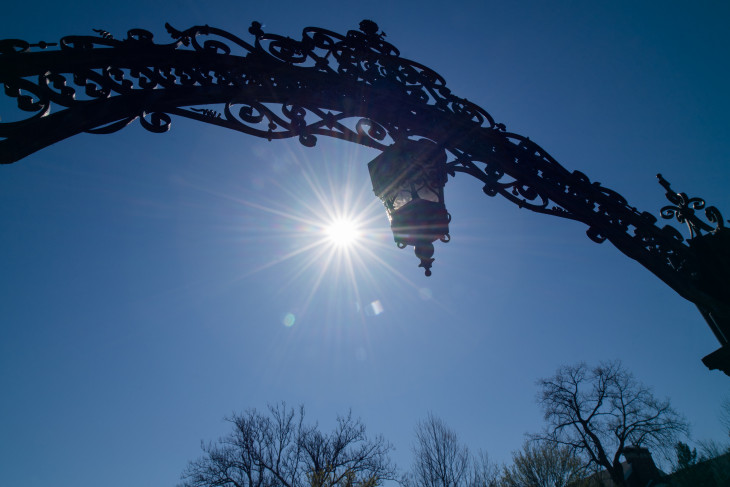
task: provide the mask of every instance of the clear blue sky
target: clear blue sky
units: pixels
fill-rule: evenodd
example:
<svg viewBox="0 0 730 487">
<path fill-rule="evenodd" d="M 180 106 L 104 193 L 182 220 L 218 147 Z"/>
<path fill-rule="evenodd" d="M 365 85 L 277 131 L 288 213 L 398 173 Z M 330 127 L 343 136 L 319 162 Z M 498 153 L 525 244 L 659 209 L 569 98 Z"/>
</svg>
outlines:
<svg viewBox="0 0 730 487">
<path fill-rule="evenodd" d="M 224 415 L 281 400 L 307 406 L 308 416 L 326 428 L 350 407 L 372 433 L 383 433 L 397 448 L 393 459 L 407 469 L 415 423 L 430 411 L 444 419 L 472 449 L 485 449 L 493 460 L 506 462 L 525 437 L 543 426 L 534 383 L 564 363 L 618 359 L 689 419 L 694 439 L 723 439 L 718 417 L 720 401 L 730 395 L 730 377 L 706 370 L 699 359 L 719 346 L 697 310 L 648 272 L 609 245 L 591 243 L 580 224 L 522 211 L 503 200 L 484 196 L 477 181 L 460 174 L 445 187 L 452 220 L 450 244 L 437 244 L 433 276 L 425 279 L 412 253 L 393 246 L 384 211 L 371 192 L 366 165 L 377 153 L 346 142 L 322 139 L 313 150 L 288 140 L 271 142 L 176 118 L 170 132 L 155 136 L 135 124 L 112 136 L 75 136 L 0 171 L 0 486 L 174 486 L 187 462 L 200 454 L 199 445 L 227 433 Z M 705 198 L 730 217 L 730 28 L 728 2 L 386 2 L 142 2 L 134 0 L 110 6 L 97 2 L 8 3 L 0 19 L 0 37 L 52 41 L 100 27 L 122 38 L 128 28 L 142 27 L 164 40 L 166 20 L 179 29 L 206 23 L 246 37 L 251 20 L 263 22 L 265 31 L 298 37 L 306 25 L 346 32 L 366 17 L 377 21 L 403 55 L 441 72 L 454 92 L 482 106 L 510 130 L 531 137 L 570 170 L 577 169 L 624 195 L 635 207 L 656 213 L 666 202 L 654 175 L 661 171 L 676 189 Z M 370 217 L 365 240 L 372 252 L 360 251 L 352 274 L 319 247 L 284 258 L 317 240 L 317 229 L 299 218 L 319 219 L 325 205 L 316 195 Z"/>
</svg>

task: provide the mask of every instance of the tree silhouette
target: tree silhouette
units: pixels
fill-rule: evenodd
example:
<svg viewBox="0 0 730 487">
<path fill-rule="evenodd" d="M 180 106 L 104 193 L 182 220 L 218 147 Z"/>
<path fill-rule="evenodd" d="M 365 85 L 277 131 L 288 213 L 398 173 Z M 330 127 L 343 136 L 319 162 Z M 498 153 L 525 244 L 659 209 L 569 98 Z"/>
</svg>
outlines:
<svg viewBox="0 0 730 487">
<path fill-rule="evenodd" d="M 584 457 L 587 466 L 605 468 L 615 485 L 624 487 L 625 483 L 620 458 L 625 448 L 632 445 L 646 447 L 651 450 L 665 452 L 676 444 L 678 437 L 688 431 L 688 424 L 671 406 L 668 400 L 657 400 L 649 388 L 639 382 L 618 362 L 609 362 L 590 368 L 584 363 L 560 367 L 554 376 L 538 381 L 540 389 L 538 400 L 543 408 L 547 425 L 543 434 L 533 436 L 555 446 L 565 446 Z"/>
<path fill-rule="evenodd" d="M 233 425 L 233 431 L 216 442 L 203 446 L 205 456 L 189 463 L 182 476 L 184 487 L 374 487 L 383 481 L 395 478 L 395 468 L 388 456 L 393 447 L 380 436 L 371 439 L 367 436 L 362 422 L 350 415 L 338 417 L 334 430 L 328 433 L 321 432 L 317 425 L 306 425 L 304 408 L 291 409 L 283 403 L 268 407 L 268 415 L 253 409 L 226 419 Z"/>
<path fill-rule="evenodd" d="M 490 463 L 486 454 L 482 453 L 475 457 L 471 455 L 468 448 L 460 442 L 456 433 L 448 427 L 443 420 L 429 413 L 426 419 L 418 423 L 416 427 L 416 443 L 413 449 L 414 461 L 410 472 L 403 477 L 402 484 L 406 487 L 491 487 L 496 485 L 497 473 L 496 467 Z"/>
<path fill-rule="evenodd" d="M 585 472 L 582 460 L 576 456 L 569 447 L 562 446 L 558 447 L 544 442 L 526 442 L 521 450 L 513 453 L 513 464 L 509 467 L 505 467 L 502 475 L 500 487 L 564 487 L 574 484 L 579 481 Z"/>
</svg>

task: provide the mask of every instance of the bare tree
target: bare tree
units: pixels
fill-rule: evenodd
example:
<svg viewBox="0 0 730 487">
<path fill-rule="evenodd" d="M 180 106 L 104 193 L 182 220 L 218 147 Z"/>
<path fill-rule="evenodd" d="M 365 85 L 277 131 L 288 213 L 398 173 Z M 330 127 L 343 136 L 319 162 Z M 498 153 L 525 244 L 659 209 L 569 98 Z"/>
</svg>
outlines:
<svg viewBox="0 0 730 487">
<path fill-rule="evenodd" d="M 416 443 L 413 448 L 414 460 L 410 474 L 404 480 L 407 487 L 460 487 L 465 486 L 469 471 L 470 461 L 468 448 L 460 443 L 455 432 L 449 428 L 441 419 L 430 413 L 426 419 L 418 423 L 415 430 L 416 436 Z"/>
<path fill-rule="evenodd" d="M 490 463 L 486 454 L 481 452 L 476 458 L 471 455 L 467 446 L 461 444 L 456 433 L 447 426 L 441 419 L 431 414 L 424 420 L 419 422 L 416 427 L 416 443 L 413 448 L 414 460 L 411 470 L 403 479 L 402 483 L 407 487 L 491 487 L 496 484 L 497 468 Z"/>
<path fill-rule="evenodd" d="M 500 466 L 490 461 L 487 453 L 480 450 L 478 454 L 471 456 L 472 467 L 470 475 L 467 482 L 467 487 L 499 487 Z"/>
<path fill-rule="evenodd" d="M 538 381 L 541 390 L 537 399 L 543 408 L 547 424 L 544 434 L 533 437 L 557 446 L 565 446 L 584 457 L 587 467 L 605 468 L 616 486 L 625 486 L 620 458 L 625 447 L 632 445 L 641 446 L 668 454 L 667 449 L 672 449 L 680 435 L 686 435 L 688 430 L 687 422 L 670 406 L 669 400 L 657 400 L 650 389 L 637 381 L 619 362 L 610 362 L 590 368 L 584 363 L 559 368 L 554 376 Z"/>
<path fill-rule="evenodd" d="M 284 403 L 268 407 L 268 416 L 253 409 L 226 419 L 233 424 L 233 432 L 214 443 L 203 446 L 205 456 L 189 463 L 182 476 L 184 487 L 373 487 L 388 479 L 395 479 L 395 468 L 388 456 L 393 447 L 381 437 L 367 438 L 364 425 L 357 419 L 353 419 L 351 414 L 337 418 L 337 425 L 331 433 L 322 433 L 316 425 L 304 425 L 304 408 L 290 409 Z"/>
<path fill-rule="evenodd" d="M 522 450 L 513 453 L 513 464 L 509 467 L 505 467 L 501 480 L 501 486 L 506 487 L 565 487 L 572 484 L 576 484 L 583 476 L 585 472 L 582 460 L 575 455 L 571 448 L 564 446 L 557 446 L 544 442 L 533 441 L 524 443 Z"/>
</svg>

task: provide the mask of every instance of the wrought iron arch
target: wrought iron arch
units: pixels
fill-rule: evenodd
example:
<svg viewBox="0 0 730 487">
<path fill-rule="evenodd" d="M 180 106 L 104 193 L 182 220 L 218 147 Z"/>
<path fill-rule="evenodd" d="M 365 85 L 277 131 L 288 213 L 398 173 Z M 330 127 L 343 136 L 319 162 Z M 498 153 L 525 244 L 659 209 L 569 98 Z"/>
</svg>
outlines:
<svg viewBox="0 0 730 487">
<path fill-rule="evenodd" d="M 718 210 L 701 200 L 677 192 L 659 175 L 671 205 L 662 208 L 661 215 L 688 224 L 691 232 L 688 241 L 672 226 L 658 226 L 656 217 L 631 206 L 621 195 L 592 181 L 580 171 L 568 171 L 531 139 L 508 131 L 477 105 L 453 94 L 439 74 L 420 63 L 403 58 L 397 48 L 387 42 L 375 23 L 367 20 L 344 35 L 316 27 L 305 28 L 299 40 L 265 32 L 257 21 L 250 26 L 251 43 L 225 31 L 207 26 L 197 26 L 181 31 L 166 25 L 173 42 L 157 44 L 148 30 L 131 29 L 123 40 L 97 29 L 97 36 L 66 36 L 57 43 L 30 43 L 17 39 L 0 40 L 0 82 L 18 110 L 0 121 L 0 164 L 13 163 L 49 145 L 79 133 L 110 134 L 138 120 L 145 129 L 157 133 L 169 130 L 173 116 L 187 118 L 271 140 L 296 137 L 305 146 L 314 146 L 319 136 L 334 137 L 382 150 L 405 139 L 429 139 L 447 153 L 447 174 L 466 173 L 482 181 L 485 195 L 501 195 L 521 208 L 586 223 L 588 237 L 599 244 L 608 240 L 622 252 L 643 265 L 683 297 L 696 304 L 723 347 L 703 359 L 706 365 L 730 373 L 730 235 Z M 694 212 L 704 209 L 708 223 L 701 221 Z"/>
</svg>

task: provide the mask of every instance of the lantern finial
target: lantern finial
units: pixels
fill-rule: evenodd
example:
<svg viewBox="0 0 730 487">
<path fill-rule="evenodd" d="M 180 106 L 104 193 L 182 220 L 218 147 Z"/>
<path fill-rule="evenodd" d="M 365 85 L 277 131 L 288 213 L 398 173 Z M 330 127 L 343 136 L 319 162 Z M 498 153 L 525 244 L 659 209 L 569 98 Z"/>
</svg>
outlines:
<svg viewBox="0 0 730 487">
<path fill-rule="evenodd" d="M 423 242 L 415 245 L 415 254 L 421 261 L 418 267 L 423 267 L 425 270 L 425 274 L 427 277 L 431 275 L 431 266 L 435 259 L 432 257 L 434 253 L 434 247 L 432 242 Z"/>
</svg>

